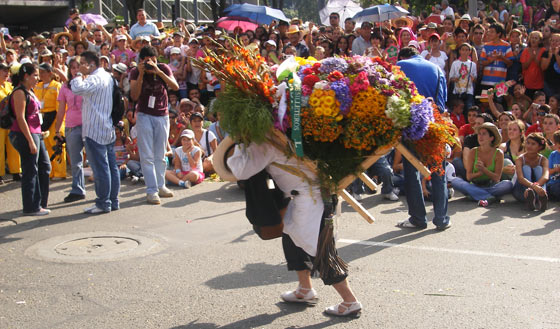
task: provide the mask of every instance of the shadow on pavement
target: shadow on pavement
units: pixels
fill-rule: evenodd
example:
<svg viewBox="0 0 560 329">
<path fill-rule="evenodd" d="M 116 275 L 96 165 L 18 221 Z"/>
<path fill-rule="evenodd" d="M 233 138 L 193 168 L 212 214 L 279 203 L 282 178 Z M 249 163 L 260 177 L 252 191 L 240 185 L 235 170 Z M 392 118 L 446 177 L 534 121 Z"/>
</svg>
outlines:
<svg viewBox="0 0 560 329">
<path fill-rule="evenodd" d="M 257 315 L 221 326 L 213 323 L 198 323 L 197 320 L 191 322 L 187 324 L 170 328 L 171 329 L 214 329 L 218 328 L 229 329 L 239 329 L 263 327 L 269 325 L 278 319 L 288 314 L 301 312 L 306 310 L 309 306 L 279 302 L 276 305 L 280 310 L 276 313 L 271 314 L 267 313 Z M 298 328 L 315 329 L 324 328 L 351 321 L 353 320 L 349 318 L 327 318 L 326 321 L 316 324 L 302 327 L 298 326 L 296 327 Z M 292 326 L 286 328 L 297 328 L 293 326 Z"/>
<path fill-rule="evenodd" d="M 177 208 L 182 207 L 186 205 L 195 203 L 200 201 L 204 201 L 220 203 L 236 202 L 245 201 L 244 193 L 234 184 L 225 184 L 218 189 L 205 192 L 189 195 L 183 198 L 176 198 L 176 200 L 170 201 L 163 204 L 162 205 L 163 208 Z M 183 189 L 173 189 L 172 188 L 173 192 L 180 191 L 186 191 Z"/>
<path fill-rule="evenodd" d="M 246 264 L 241 272 L 234 272 L 212 278 L 205 283 L 208 286 L 213 289 L 220 290 L 226 290 L 262 286 L 273 284 L 297 282 L 297 278 L 294 274 L 288 272 L 285 264 L 274 265 L 262 263 Z"/>
</svg>

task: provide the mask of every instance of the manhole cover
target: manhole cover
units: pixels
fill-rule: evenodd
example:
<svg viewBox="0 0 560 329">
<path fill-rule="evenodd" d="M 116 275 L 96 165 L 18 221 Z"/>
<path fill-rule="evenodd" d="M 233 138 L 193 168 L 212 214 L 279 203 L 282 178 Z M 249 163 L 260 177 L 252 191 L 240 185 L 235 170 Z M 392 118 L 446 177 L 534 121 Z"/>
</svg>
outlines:
<svg viewBox="0 0 560 329">
<path fill-rule="evenodd" d="M 32 246 L 26 250 L 25 254 L 36 259 L 61 262 L 80 263 L 108 261 L 112 261 L 136 257 L 145 256 L 163 250 L 165 247 L 160 238 L 142 236 L 125 233 L 105 232 L 88 232 L 54 237 L 40 242 Z"/>
<path fill-rule="evenodd" d="M 68 241 L 56 246 L 55 251 L 61 255 L 74 256 L 82 256 L 87 255 L 96 256 L 123 253 L 129 252 L 139 246 L 139 242 L 133 239 L 124 237 L 94 237 L 90 238 L 87 238 Z"/>
</svg>

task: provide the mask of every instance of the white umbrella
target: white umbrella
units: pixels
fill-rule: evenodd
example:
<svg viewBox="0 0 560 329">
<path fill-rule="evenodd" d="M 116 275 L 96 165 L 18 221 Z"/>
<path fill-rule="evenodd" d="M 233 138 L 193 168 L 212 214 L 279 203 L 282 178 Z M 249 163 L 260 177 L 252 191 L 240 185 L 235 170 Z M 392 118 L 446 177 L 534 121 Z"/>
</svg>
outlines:
<svg viewBox="0 0 560 329">
<path fill-rule="evenodd" d="M 353 16 L 353 19 L 359 24 L 363 22 L 380 22 L 389 20 L 408 15 L 409 13 L 408 11 L 401 7 L 388 4 L 384 4 L 382 5 L 378 5 L 367 8 Z"/>
<path fill-rule="evenodd" d="M 350 17 L 351 18 L 357 13 L 362 11 L 362 7 L 358 4 L 351 0 L 329 0 L 327 4 L 319 13 L 322 25 L 330 25 L 329 18 L 330 13 L 337 12 L 340 16 L 340 24 L 342 25 L 346 18 Z"/>
</svg>

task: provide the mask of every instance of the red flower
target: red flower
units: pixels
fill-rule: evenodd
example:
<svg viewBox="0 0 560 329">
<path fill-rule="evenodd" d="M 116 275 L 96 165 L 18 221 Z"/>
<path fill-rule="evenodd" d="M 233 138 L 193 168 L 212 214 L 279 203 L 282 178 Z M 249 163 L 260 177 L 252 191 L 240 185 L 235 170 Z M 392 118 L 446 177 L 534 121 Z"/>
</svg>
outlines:
<svg viewBox="0 0 560 329">
<path fill-rule="evenodd" d="M 303 74 L 308 75 L 312 74 L 315 72 L 310 68 L 306 68 L 305 70 L 304 68 Z"/>
<path fill-rule="evenodd" d="M 328 75 L 327 79 L 332 82 L 339 80 L 343 78 L 344 78 L 344 76 L 341 72 L 337 71 L 334 71 Z"/>
<path fill-rule="evenodd" d="M 317 62 L 318 63 L 314 63 L 312 67 L 312 70 L 317 74 L 319 73 L 319 69 L 321 66 L 321 64 Z"/>
<path fill-rule="evenodd" d="M 315 84 L 316 83 L 320 81 L 320 78 L 315 75 L 308 75 L 304 77 L 303 80 L 302 84 L 310 87 L 313 88 Z"/>
</svg>

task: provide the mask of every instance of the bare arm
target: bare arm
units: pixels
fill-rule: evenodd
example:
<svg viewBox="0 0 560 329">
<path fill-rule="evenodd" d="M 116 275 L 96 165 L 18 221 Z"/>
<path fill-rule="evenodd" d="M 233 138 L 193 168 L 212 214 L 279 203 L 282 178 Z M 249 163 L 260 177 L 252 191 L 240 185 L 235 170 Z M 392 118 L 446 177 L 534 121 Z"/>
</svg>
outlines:
<svg viewBox="0 0 560 329">
<path fill-rule="evenodd" d="M 37 146 L 34 141 L 31 134 L 30 130 L 25 117 L 26 98 L 25 94 L 23 90 L 18 90 L 13 93 L 14 108 L 13 108 L 18 126 L 24 135 L 28 142 L 31 154 L 37 154 Z"/>
<path fill-rule="evenodd" d="M 55 133 L 58 134 L 61 128 L 63 121 L 65 117 L 66 111 L 66 102 L 65 100 L 61 100 L 60 102 L 59 100 L 59 105 L 56 117 L 55 129 Z"/>
</svg>

